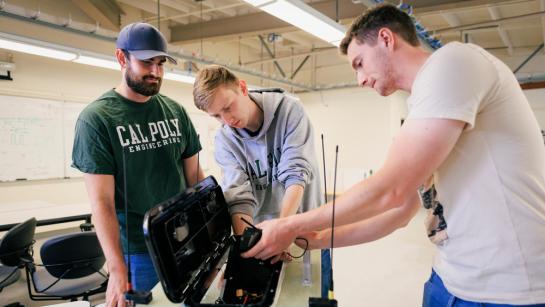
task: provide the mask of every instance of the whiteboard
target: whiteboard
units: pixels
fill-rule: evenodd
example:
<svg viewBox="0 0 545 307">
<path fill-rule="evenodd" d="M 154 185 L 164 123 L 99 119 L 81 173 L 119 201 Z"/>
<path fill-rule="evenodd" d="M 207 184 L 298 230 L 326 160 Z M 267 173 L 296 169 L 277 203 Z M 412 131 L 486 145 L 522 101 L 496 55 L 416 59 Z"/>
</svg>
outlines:
<svg viewBox="0 0 545 307">
<path fill-rule="evenodd" d="M 5 181 L 29 179 L 64 178 L 64 144 L 62 118 L 63 102 L 40 99 L 10 96 L 0 96 L 0 180 Z"/>
<path fill-rule="evenodd" d="M 85 108 L 86 104 L 71 102 L 13 96 L 0 95 L 0 181 L 32 180 L 81 177 L 83 174 L 78 170 L 71 167 L 72 159 L 72 150 L 75 133 L 75 125 L 80 112 Z M 192 113 L 188 115 L 192 121 L 199 136 L 203 149 L 199 154 L 201 167 L 205 170 L 209 169 L 213 160 L 214 133 L 219 125 L 215 120 L 202 113 Z"/>
</svg>

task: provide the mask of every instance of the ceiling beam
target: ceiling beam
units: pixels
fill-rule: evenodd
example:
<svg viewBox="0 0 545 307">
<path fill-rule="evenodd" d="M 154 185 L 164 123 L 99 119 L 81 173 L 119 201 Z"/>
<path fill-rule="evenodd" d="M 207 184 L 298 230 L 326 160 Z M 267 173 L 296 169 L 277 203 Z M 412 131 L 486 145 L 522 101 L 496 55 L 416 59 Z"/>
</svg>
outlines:
<svg viewBox="0 0 545 307">
<path fill-rule="evenodd" d="M 525 0 L 467 0 L 465 1 L 452 1 L 452 3 L 434 5 L 424 6 L 414 6 L 413 13 L 414 14 L 420 17 L 422 16 L 440 14 L 447 12 L 456 12 L 471 11 L 475 9 L 482 8 L 487 8 L 490 6 L 499 6 L 509 4 L 529 2 Z"/>
<path fill-rule="evenodd" d="M 222 13 L 222 14 L 227 16 L 232 17 L 236 16 L 236 10 L 230 7 L 222 8 L 223 6 L 213 4 L 213 2 L 205 1 L 201 1 L 202 4 L 209 9 L 213 10 L 215 12 Z M 238 3 L 235 5 L 244 5 L 244 3 Z"/>
<path fill-rule="evenodd" d="M 120 3 L 134 7 L 138 9 L 157 16 L 157 4 L 147 0 L 116 0 Z M 172 13 L 172 15 L 177 14 L 181 14 L 181 12 L 164 6 L 161 3 L 160 13 L 160 17 L 169 17 Z M 172 20 L 178 23 L 183 24 L 187 24 L 189 20 L 182 18 L 172 18 Z M 151 20 L 150 23 L 154 23 Z M 155 16 L 155 20 L 157 19 Z"/>
<path fill-rule="evenodd" d="M 498 32 L 503 43 L 507 46 L 509 55 L 513 55 L 513 45 L 508 33 L 502 26 L 503 25 L 499 25 L 497 28 Z M 488 10 L 493 20 L 498 20 L 502 18 L 498 7 L 488 7 Z"/>
<path fill-rule="evenodd" d="M 94 20 L 99 23 L 100 26 L 111 30 L 120 31 L 120 15 L 124 13 L 119 6 L 113 1 L 109 0 L 71 0 L 75 5 L 88 16 Z"/>
<path fill-rule="evenodd" d="M 524 19 L 545 16 L 545 11 L 535 12 L 526 14 L 507 17 L 496 20 L 487 21 L 470 24 L 462 25 L 453 27 L 436 29 L 430 29 L 435 34 L 441 34 L 451 32 L 457 32 L 477 29 L 482 28 L 488 28 L 492 26 L 499 25 L 504 25 L 504 24 Z"/>
<path fill-rule="evenodd" d="M 299 53 L 280 57 L 270 58 L 259 60 L 250 61 L 243 63 L 245 65 L 249 65 L 265 63 L 274 61 L 276 60 L 277 61 L 289 59 L 297 57 L 312 55 L 322 53 L 324 52 L 337 51 L 337 47 L 325 47 L 327 48 L 322 48 L 310 51 L 310 52 Z"/>
<path fill-rule="evenodd" d="M 450 25 L 448 26 L 455 27 L 460 26 L 462 23 L 456 14 L 457 13 L 445 11 L 447 12 L 441 12 L 440 14 L 443 19 Z M 465 42 L 468 43 L 470 42 L 473 43 L 473 39 L 469 33 L 463 33 L 461 39 L 459 39 Z"/>
<path fill-rule="evenodd" d="M 545 44 L 545 16 L 543 16 L 541 17 L 541 21 L 542 33 L 543 41 Z M 540 9 L 541 11 L 545 11 L 545 0 L 540 0 Z"/>
<path fill-rule="evenodd" d="M 452 12 L 440 12 L 441 15 L 446 22 L 452 27 L 460 26 L 461 25 L 461 21 L 460 20 L 456 14 Z"/>
<path fill-rule="evenodd" d="M 245 36 L 245 34 L 255 35 L 267 32 L 279 32 L 280 29 L 290 29 L 294 27 L 264 12 L 250 14 L 215 20 L 207 22 L 173 27 L 171 29 L 172 37 L 172 41 L 176 43 L 185 43 L 202 39 L 209 39 L 230 36 Z M 354 3 L 350 1 L 343 2 L 339 7 L 339 19 L 351 19 L 356 17 L 364 11 L 364 7 L 360 4 Z M 309 5 L 330 18 L 335 19 L 335 1 L 328 0 L 326 1 L 311 3 Z"/>
<path fill-rule="evenodd" d="M 316 42 L 312 40 L 312 38 L 310 34 L 306 35 L 302 32 L 298 31 L 294 31 L 292 32 L 285 32 L 280 35 L 284 38 L 299 45 L 308 46 L 306 47 L 311 46 Z"/>
<path fill-rule="evenodd" d="M 513 72 L 515 75 L 521 69 L 543 48 L 545 44 L 543 42 L 539 47 L 523 61 Z"/>
<path fill-rule="evenodd" d="M 200 14 L 210 13 L 217 12 L 221 12 L 225 13 L 225 11 L 231 9 L 231 8 L 240 6 L 245 5 L 242 3 L 234 3 L 236 4 L 231 4 L 223 6 L 216 6 L 212 8 L 207 8 L 202 10 L 197 10 L 189 11 L 186 13 L 174 15 L 172 15 L 168 17 L 162 17 L 160 21 L 164 21 L 175 18 L 181 18 L 191 16 L 197 16 L 200 20 Z M 203 19 L 205 16 L 207 21 L 213 18 L 210 17 L 212 16 L 207 15 L 203 15 Z M 150 20 L 153 18 L 146 18 L 146 20 Z M 234 16 L 236 13 L 232 15 Z"/>
<path fill-rule="evenodd" d="M 201 14 L 200 9 L 199 11 L 200 5 L 188 5 L 185 3 L 183 4 L 179 2 L 171 0 L 159 0 L 161 5 L 163 5 L 175 10 L 179 12 L 183 12 L 184 13 L 179 15 L 184 15 L 189 14 L 187 15 L 193 16 L 201 20 L 209 21 L 212 18 L 208 15 Z M 179 17 L 174 14 L 170 14 L 175 16 L 173 17 Z M 153 2 L 157 3 L 157 0 L 153 0 Z"/>
</svg>

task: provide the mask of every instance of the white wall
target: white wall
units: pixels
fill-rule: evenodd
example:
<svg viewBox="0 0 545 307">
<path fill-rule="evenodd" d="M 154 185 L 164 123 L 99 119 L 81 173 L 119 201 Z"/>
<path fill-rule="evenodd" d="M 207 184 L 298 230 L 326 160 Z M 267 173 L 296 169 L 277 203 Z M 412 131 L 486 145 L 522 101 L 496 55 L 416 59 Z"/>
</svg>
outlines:
<svg viewBox="0 0 545 307">
<path fill-rule="evenodd" d="M 381 97 L 372 90 L 358 88 L 350 88 L 341 90 L 306 93 L 298 95 L 303 103 L 314 126 L 316 149 L 322 170 L 322 161 L 321 134 L 324 134 L 326 157 L 326 162 L 328 193 L 333 191 L 333 176 L 335 153 L 335 146 L 339 144 L 338 172 L 337 177 L 337 191 L 341 192 L 358 181 L 369 175 L 370 170 L 376 171 L 383 162 L 389 145 L 395 132 L 399 129 L 400 121 L 405 111 L 402 105 L 404 101 L 405 94 L 401 93 L 386 97 Z"/>
<path fill-rule="evenodd" d="M 531 90 L 525 90 L 524 92 L 535 114 L 538 121 L 539 125 L 542 130 L 545 130 L 545 89 L 533 89 Z"/>
</svg>

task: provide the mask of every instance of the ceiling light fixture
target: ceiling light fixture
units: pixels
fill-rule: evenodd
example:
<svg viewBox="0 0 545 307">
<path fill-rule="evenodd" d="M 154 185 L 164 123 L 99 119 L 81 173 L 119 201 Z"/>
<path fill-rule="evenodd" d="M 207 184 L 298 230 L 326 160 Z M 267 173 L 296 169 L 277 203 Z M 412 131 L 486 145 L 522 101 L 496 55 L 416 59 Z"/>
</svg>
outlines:
<svg viewBox="0 0 545 307">
<path fill-rule="evenodd" d="M 182 82 L 185 83 L 194 84 L 195 80 L 195 76 L 192 75 L 188 72 L 174 70 L 170 72 L 166 72 L 164 75 L 164 79 Z"/>
<path fill-rule="evenodd" d="M 111 57 L 103 55 L 45 42 L 33 39 L 21 37 L 5 33 L 0 32 L 0 49 L 4 49 L 62 60 L 82 64 L 90 65 L 96 67 L 105 68 L 120 71 L 120 66 L 115 57 Z M 193 84 L 195 79 L 191 73 L 177 70 L 165 72 L 164 79 Z"/>
<path fill-rule="evenodd" d="M 114 58 L 110 59 L 106 59 L 94 56 L 80 55 L 77 58 L 73 60 L 73 62 L 104 68 L 116 70 L 120 70 L 120 66 L 118 62 L 113 60 L 115 59 Z"/>
<path fill-rule="evenodd" d="M 77 57 L 77 53 L 69 51 L 63 50 L 59 50 L 58 48 L 52 47 L 48 44 L 37 44 L 29 40 L 15 36 L 7 34 L 2 34 L 0 37 L 0 49 L 5 49 L 30 54 L 61 60 L 67 61 L 71 61 Z"/>
<path fill-rule="evenodd" d="M 313 35 L 329 43 L 338 47 L 347 29 L 342 25 L 337 23 L 325 15 L 299 0 L 243 0 L 246 2 L 282 20 L 299 28 L 304 31 Z"/>
</svg>

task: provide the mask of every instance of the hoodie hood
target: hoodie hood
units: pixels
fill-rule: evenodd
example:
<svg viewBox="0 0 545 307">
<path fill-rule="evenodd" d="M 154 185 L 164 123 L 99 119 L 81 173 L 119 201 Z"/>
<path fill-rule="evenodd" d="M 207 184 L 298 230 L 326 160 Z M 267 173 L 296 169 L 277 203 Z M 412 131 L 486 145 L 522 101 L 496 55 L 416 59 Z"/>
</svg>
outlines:
<svg viewBox="0 0 545 307">
<path fill-rule="evenodd" d="M 222 128 L 229 134 L 243 141 L 251 140 L 255 141 L 266 137 L 266 135 L 274 119 L 278 109 L 282 101 L 286 96 L 283 90 L 279 89 L 264 89 L 262 90 L 255 90 L 249 91 L 249 96 L 252 101 L 255 102 L 262 111 L 264 116 L 262 125 L 257 135 L 253 136 L 249 135 L 244 129 L 233 128 L 226 124 L 224 124 Z"/>
</svg>

